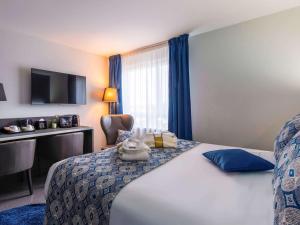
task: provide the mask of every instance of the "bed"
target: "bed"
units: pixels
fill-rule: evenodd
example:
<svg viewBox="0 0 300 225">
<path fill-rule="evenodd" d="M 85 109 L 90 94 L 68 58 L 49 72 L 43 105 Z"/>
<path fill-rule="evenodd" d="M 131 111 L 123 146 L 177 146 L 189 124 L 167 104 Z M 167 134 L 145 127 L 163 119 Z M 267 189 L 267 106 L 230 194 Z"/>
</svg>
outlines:
<svg viewBox="0 0 300 225">
<path fill-rule="evenodd" d="M 181 225 L 185 224 L 192 225 L 269 225 L 273 224 L 273 206 L 272 171 L 249 173 L 233 173 L 229 174 L 221 171 L 205 158 L 201 154 L 210 150 L 229 148 L 226 146 L 207 144 L 200 144 L 163 165 L 140 177 L 130 183 L 123 188 L 116 197 L 113 202 L 110 211 L 110 225 Z M 262 157 L 274 163 L 272 152 L 248 149 L 246 150 Z M 45 188 L 45 193 L 48 193 L 48 188 L 53 172 L 60 163 L 56 163 L 51 168 L 48 175 Z"/>
</svg>

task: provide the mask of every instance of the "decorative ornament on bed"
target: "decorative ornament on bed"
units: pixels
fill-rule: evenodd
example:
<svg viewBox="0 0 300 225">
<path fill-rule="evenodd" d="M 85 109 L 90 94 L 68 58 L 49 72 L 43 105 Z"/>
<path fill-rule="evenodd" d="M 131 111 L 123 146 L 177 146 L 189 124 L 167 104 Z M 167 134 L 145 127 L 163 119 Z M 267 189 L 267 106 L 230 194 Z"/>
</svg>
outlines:
<svg viewBox="0 0 300 225">
<path fill-rule="evenodd" d="M 149 160 L 145 161 L 125 161 L 120 159 L 117 147 L 108 149 L 98 153 L 95 153 L 69 158 L 61 162 L 54 171 L 53 175 L 50 182 L 46 203 L 46 213 L 44 225 L 80 224 L 109 225 L 110 210 L 113 201 L 122 188 L 135 179 L 166 163 L 176 157 L 200 144 L 194 141 L 177 140 L 177 148 L 164 148 L 163 151 L 158 148 L 153 148 L 149 153 Z"/>
<path fill-rule="evenodd" d="M 149 160 L 149 152 L 152 150 L 149 148 L 162 148 L 160 149 L 169 148 L 177 148 L 177 138 L 174 133 L 166 132 L 151 132 L 139 129 L 136 129 L 132 134 L 128 134 L 128 138 L 127 138 L 118 144 L 117 143 L 117 147 L 119 154 L 120 159 L 128 161 L 143 160 Z"/>
<path fill-rule="evenodd" d="M 176 148 L 177 140 L 177 138 L 175 134 L 168 131 L 150 130 L 137 128 L 136 130 L 130 131 L 118 130 L 118 135 L 117 139 L 116 144 L 119 145 L 126 140 L 131 138 L 135 139 L 139 139 L 143 141 L 145 144 L 151 148 Z"/>
<path fill-rule="evenodd" d="M 286 123 L 280 132 L 275 141 L 274 146 L 274 153 L 276 161 L 274 172 L 274 179 L 273 183 L 274 187 L 274 225 L 300 225 L 300 134 L 299 130 L 300 126 L 300 115 L 298 115 Z"/>
</svg>

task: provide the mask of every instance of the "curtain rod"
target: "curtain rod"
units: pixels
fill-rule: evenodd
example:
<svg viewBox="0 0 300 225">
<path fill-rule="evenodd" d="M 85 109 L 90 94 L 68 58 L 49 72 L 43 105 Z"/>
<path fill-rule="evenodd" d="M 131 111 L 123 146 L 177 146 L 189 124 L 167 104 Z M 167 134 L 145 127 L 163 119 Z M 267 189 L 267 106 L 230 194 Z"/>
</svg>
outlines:
<svg viewBox="0 0 300 225">
<path fill-rule="evenodd" d="M 163 41 L 161 42 L 160 42 L 150 45 L 139 48 L 136 49 L 122 54 L 120 55 L 124 56 L 132 54 L 139 52 L 141 52 L 151 49 L 162 46 L 163 45 L 165 45 L 169 42 L 167 41 Z"/>
</svg>

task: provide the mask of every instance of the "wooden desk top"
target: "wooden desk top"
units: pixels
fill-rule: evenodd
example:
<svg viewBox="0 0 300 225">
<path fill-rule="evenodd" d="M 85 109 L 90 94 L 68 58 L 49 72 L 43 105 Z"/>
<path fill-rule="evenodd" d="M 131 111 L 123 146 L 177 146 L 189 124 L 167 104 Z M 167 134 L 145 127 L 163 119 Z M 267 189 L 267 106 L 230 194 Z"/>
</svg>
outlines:
<svg viewBox="0 0 300 225">
<path fill-rule="evenodd" d="M 82 126 L 78 127 L 66 128 L 46 129 L 38 130 L 31 132 L 26 132 L 14 134 L 6 134 L 0 133 L 0 143 L 3 142 L 12 141 L 17 140 L 34 138 L 38 137 L 54 135 L 61 134 L 76 132 L 84 131 L 93 130 L 93 128 L 85 126 Z"/>
</svg>

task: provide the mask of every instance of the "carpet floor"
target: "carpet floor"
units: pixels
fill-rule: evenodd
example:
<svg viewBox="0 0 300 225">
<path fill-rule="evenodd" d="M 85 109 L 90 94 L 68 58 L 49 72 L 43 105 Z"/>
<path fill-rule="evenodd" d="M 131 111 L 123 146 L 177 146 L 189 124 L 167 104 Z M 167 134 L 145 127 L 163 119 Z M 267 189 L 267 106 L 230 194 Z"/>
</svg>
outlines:
<svg viewBox="0 0 300 225">
<path fill-rule="evenodd" d="M 33 205 L 28 205 L 11 209 L 0 212 L 0 224 L 3 225 L 42 225 L 43 223 L 45 211 L 45 204 L 31 204 Z"/>
</svg>

